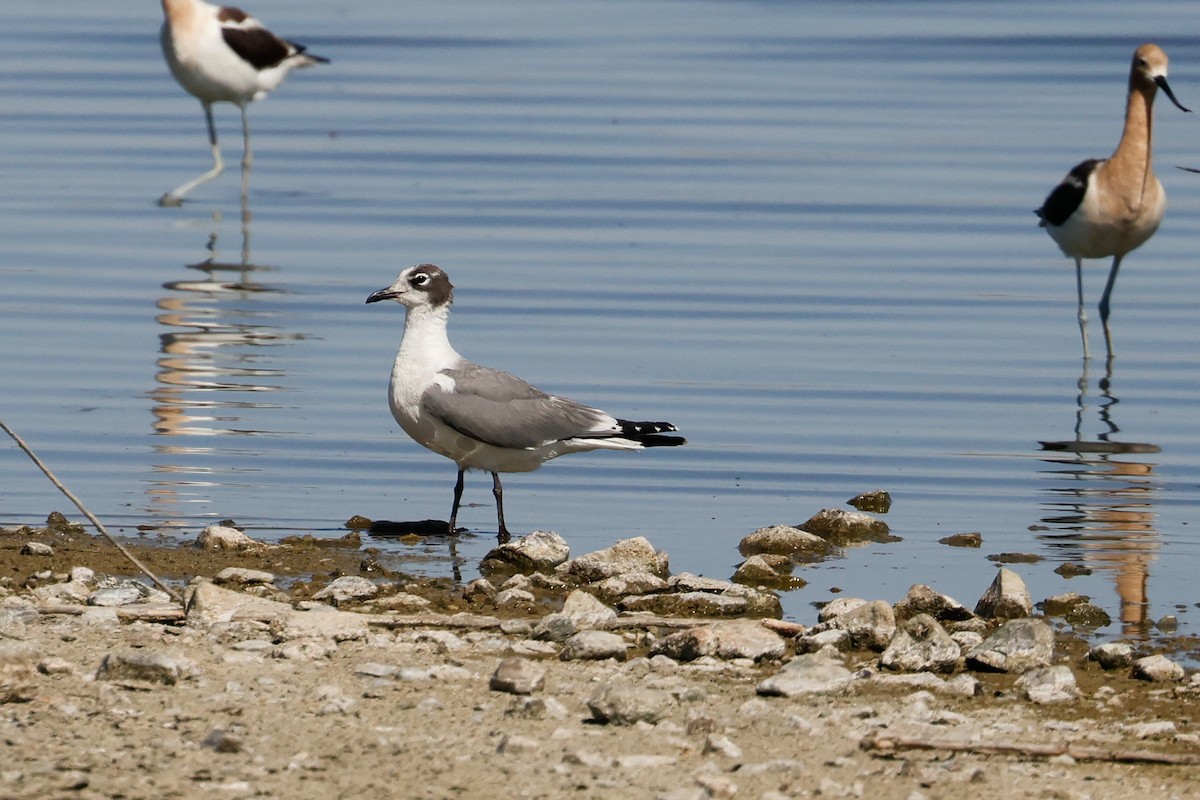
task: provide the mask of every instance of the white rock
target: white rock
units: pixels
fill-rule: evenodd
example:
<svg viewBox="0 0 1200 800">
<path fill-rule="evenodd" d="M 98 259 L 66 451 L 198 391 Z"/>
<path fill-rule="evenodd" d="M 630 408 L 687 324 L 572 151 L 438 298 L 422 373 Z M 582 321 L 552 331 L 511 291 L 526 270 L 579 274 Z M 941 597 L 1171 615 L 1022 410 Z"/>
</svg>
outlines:
<svg viewBox="0 0 1200 800">
<path fill-rule="evenodd" d="M 1018 574 L 1007 568 L 1001 567 L 993 581 L 975 606 L 975 614 L 980 617 L 987 618 L 1013 619 L 1027 617 L 1032 613 L 1033 605 L 1028 589 Z"/>
<path fill-rule="evenodd" d="M 233 550 L 243 552 L 257 552 L 272 549 L 272 545 L 252 539 L 241 531 L 231 527 L 212 525 L 205 528 L 199 535 L 196 542 L 196 546 L 202 549 L 215 550 Z"/>
<path fill-rule="evenodd" d="M 1131 675 L 1135 678 L 1154 682 L 1181 681 L 1185 676 L 1185 672 L 1182 667 L 1160 654 L 1150 656 L 1138 659 L 1134 662 Z"/>
<path fill-rule="evenodd" d="M 1068 666 L 1060 665 L 1037 667 L 1026 672 L 1017 680 L 1016 685 L 1021 691 L 1024 697 L 1034 703 L 1043 704 L 1070 701 L 1078 697 L 1079 692 L 1074 675 Z"/>
</svg>

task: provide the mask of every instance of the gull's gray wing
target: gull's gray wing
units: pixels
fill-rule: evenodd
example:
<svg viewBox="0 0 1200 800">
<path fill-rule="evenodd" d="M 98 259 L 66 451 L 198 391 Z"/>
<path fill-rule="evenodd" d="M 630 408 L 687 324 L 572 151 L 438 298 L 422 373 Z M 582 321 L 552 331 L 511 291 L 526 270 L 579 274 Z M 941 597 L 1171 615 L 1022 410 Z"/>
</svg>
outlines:
<svg viewBox="0 0 1200 800">
<path fill-rule="evenodd" d="M 472 364 L 440 372 L 455 382 L 451 391 L 437 385 L 431 386 L 422 398 L 423 410 L 437 417 L 453 429 L 493 446 L 520 449 L 533 448 L 552 442 L 584 435 L 600 436 L 620 434 L 612 418 L 603 412 L 564 398 L 549 395 L 511 374 Z"/>
</svg>

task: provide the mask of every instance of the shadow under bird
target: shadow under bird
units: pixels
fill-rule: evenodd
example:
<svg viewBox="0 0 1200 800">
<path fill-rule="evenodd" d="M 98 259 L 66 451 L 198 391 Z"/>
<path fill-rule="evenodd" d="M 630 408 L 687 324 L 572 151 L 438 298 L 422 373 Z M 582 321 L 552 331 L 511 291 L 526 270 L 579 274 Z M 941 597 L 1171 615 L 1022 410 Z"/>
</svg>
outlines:
<svg viewBox="0 0 1200 800">
<path fill-rule="evenodd" d="M 163 206 L 178 206 L 185 195 L 198 186 L 220 175 L 224 169 L 212 112 L 213 103 L 231 102 L 240 108 L 244 140 L 242 194 L 248 193 L 247 172 L 253 160 L 247 114 L 248 104 L 263 97 L 278 86 L 291 70 L 330 61 L 307 53 L 304 46 L 281 38 L 270 32 L 254 17 L 237 8 L 216 6 L 199 0 L 162 0 L 164 22 L 161 31 L 161 46 L 171 73 L 181 86 L 200 101 L 204 109 L 214 165 L 210 170 L 164 194 L 158 203 Z"/>
<path fill-rule="evenodd" d="M 406 268 L 392 285 L 368 296 L 367 304 L 391 299 L 407 308 L 404 331 L 389 381 L 390 410 L 401 427 L 414 441 L 455 462 L 459 468 L 447 532 L 454 535 L 466 470 L 477 469 L 491 472 L 497 512 L 499 541 L 504 544 L 510 537 L 504 518 L 500 473 L 533 471 L 549 460 L 565 454 L 602 449 L 634 451 L 650 447 L 683 445 L 686 439 L 668 434 L 678 429 L 668 422 L 626 421 L 569 399 L 545 393 L 513 375 L 470 362 L 453 350 L 446 329 L 454 290 L 446 273 L 437 266 L 425 264 Z"/>
<path fill-rule="evenodd" d="M 1112 263 L 1099 307 L 1109 359 L 1113 354 L 1109 320 L 1111 295 L 1123 257 L 1147 241 L 1157 231 L 1166 210 L 1165 191 L 1152 169 L 1153 102 L 1159 88 L 1183 112 L 1191 111 L 1177 100 L 1167 82 L 1168 57 L 1158 45 L 1146 43 L 1137 48 L 1132 58 L 1123 132 L 1115 151 L 1108 159 L 1088 159 L 1075 166 L 1036 211 L 1042 225 L 1066 256 L 1075 259 L 1078 297 L 1078 315 L 1085 360 L 1089 357 L 1082 279 L 1082 259 L 1113 257 Z"/>
</svg>

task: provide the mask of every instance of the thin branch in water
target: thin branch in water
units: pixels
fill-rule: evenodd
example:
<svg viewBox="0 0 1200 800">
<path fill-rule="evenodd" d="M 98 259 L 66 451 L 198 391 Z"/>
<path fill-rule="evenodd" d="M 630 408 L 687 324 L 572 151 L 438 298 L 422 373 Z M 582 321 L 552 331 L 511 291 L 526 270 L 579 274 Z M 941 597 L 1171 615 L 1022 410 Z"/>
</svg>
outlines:
<svg viewBox="0 0 1200 800">
<path fill-rule="evenodd" d="M 6 432 L 57 488 L 77 507 L 106 539 L 111 543 L 134 565 L 159 588 L 168 594 L 173 600 L 182 605 L 182 598 L 144 565 L 125 547 L 111 535 L 100 521 L 92 514 L 70 490 L 61 483 L 51 471 L 21 438 L 6 424 L 0 419 L 0 428 Z"/>
</svg>

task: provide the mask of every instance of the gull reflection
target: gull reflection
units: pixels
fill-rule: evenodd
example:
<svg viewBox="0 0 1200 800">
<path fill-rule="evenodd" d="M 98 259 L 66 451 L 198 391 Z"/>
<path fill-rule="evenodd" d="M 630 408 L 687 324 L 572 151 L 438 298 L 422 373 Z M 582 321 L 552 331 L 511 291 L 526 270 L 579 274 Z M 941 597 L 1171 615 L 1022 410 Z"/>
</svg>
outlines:
<svg viewBox="0 0 1200 800">
<path fill-rule="evenodd" d="M 269 299 L 283 292 L 262 280 L 276 268 L 253 262 L 250 257 L 250 213 L 243 204 L 240 224 L 241 249 L 237 260 L 225 260 L 219 247 L 221 217 L 214 215 L 214 227 L 206 246 L 209 255 L 202 261 L 187 265 L 188 276 L 162 285 L 167 292 L 158 302 L 156 320 L 163 328 L 156 365 L 155 386 L 151 391 L 154 434 L 169 438 L 157 442 L 156 451 L 170 459 L 154 467 L 163 477 L 148 492 L 158 513 L 185 501 L 181 495 L 207 494 L 195 490 L 222 484 L 211 466 L 193 463 L 193 457 L 234 449 L 227 443 L 215 447 L 212 437 L 267 435 L 284 432 L 271 429 L 269 412 L 281 406 L 269 399 L 272 394 L 287 390 L 282 362 L 274 348 L 306 338 L 304 334 L 282 331 Z M 207 444 L 194 437 L 209 437 Z"/>
<path fill-rule="evenodd" d="M 1124 635 L 1144 634 L 1149 611 L 1148 590 L 1150 566 L 1160 545 L 1156 527 L 1156 499 L 1159 487 L 1154 473 L 1155 463 L 1146 457 L 1162 450 L 1155 444 L 1119 441 L 1115 437 L 1121 431 L 1112 416 L 1119 402 L 1112 390 L 1111 360 L 1098 386 L 1101 393 L 1094 406 L 1100 430 L 1091 437 L 1085 430 L 1092 404 L 1088 398 L 1089 379 L 1085 360 L 1076 401 L 1075 439 L 1040 442 L 1042 451 L 1053 454 L 1041 459 L 1050 466 L 1042 472 L 1053 483 L 1044 490 L 1049 499 L 1043 502 L 1045 531 L 1040 537 L 1048 546 L 1062 550 L 1067 558 L 1081 560 L 1091 566 L 1112 573 L 1120 602 L 1120 616 Z"/>
</svg>

